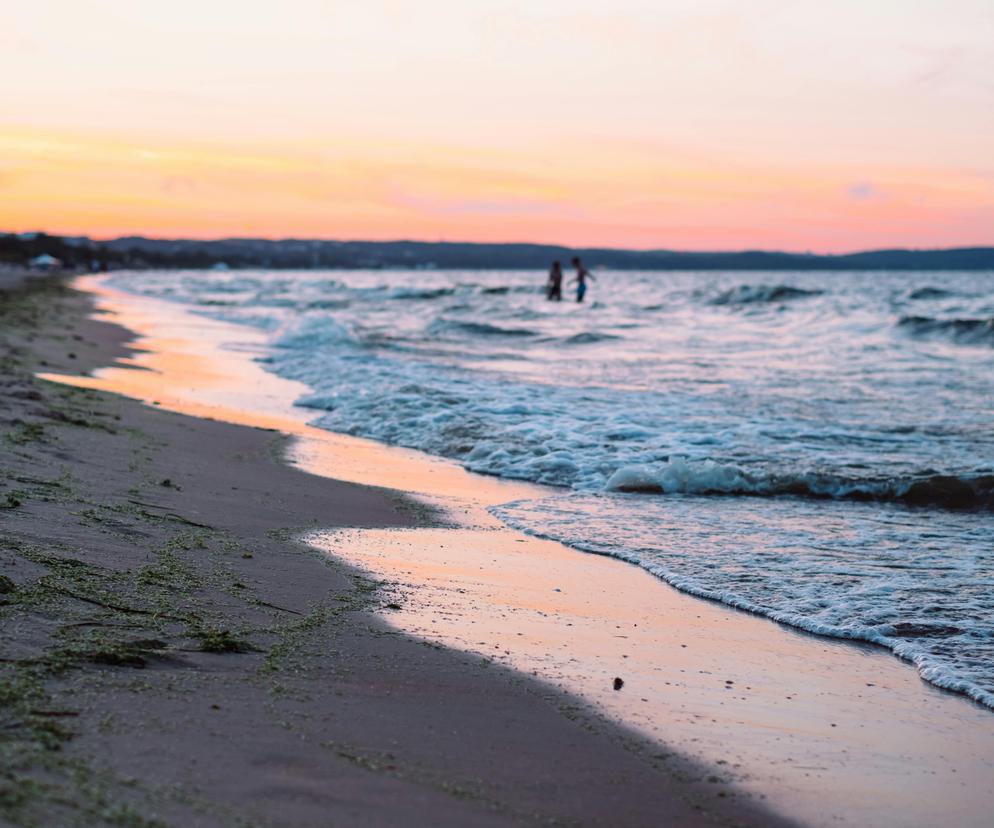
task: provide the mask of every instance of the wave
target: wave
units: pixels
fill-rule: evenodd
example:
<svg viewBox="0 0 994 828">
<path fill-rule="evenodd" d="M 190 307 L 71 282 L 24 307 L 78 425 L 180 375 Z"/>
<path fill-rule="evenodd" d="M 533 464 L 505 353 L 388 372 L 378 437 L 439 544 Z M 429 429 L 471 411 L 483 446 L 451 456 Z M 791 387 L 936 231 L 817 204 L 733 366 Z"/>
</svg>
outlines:
<svg viewBox="0 0 994 828">
<path fill-rule="evenodd" d="M 923 620 L 910 609 L 880 601 L 881 590 L 888 596 L 897 590 L 892 580 L 884 586 L 870 578 L 865 582 L 875 589 L 845 592 L 845 580 L 833 576 L 828 583 L 816 566 L 790 573 L 774 565 L 770 574 L 762 578 L 747 578 L 751 585 L 728 574 L 770 563 L 769 558 L 738 552 L 750 542 L 726 544 L 733 550 L 731 570 L 723 569 L 721 556 L 688 554 L 682 549 L 677 557 L 653 555 L 651 550 L 575 532 L 576 511 L 569 497 L 531 501 L 517 501 L 490 508 L 491 512 L 511 527 L 537 537 L 554 540 L 586 552 L 616 558 L 638 566 L 683 592 L 708 599 L 819 635 L 878 644 L 914 665 L 923 680 L 941 688 L 960 693 L 994 709 L 994 693 L 976 666 L 987 663 L 989 633 L 982 621 L 946 609 L 954 624 L 944 618 Z M 825 615 L 812 609 L 804 589 L 798 589 L 798 582 L 809 584 L 812 590 L 822 590 L 822 599 L 845 612 Z M 710 531 L 698 533 L 721 543 L 721 528 L 708 526 Z M 846 561 L 829 557 L 828 566 L 837 568 Z M 918 582 L 908 578 L 907 589 L 920 589 Z M 893 579 L 901 568 L 886 567 Z M 566 508 L 555 509 L 559 499 Z M 859 567 L 843 566 L 850 573 Z M 708 561 L 704 566 L 694 566 L 700 560 Z M 757 592 L 756 585 L 768 584 Z"/>
<path fill-rule="evenodd" d="M 614 472 L 604 486 L 609 491 L 651 494 L 741 495 L 746 496 L 791 496 L 824 499 L 893 502 L 914 506 L 927 506 L 958 510 L 994 510 L 994 474 L 970 476 L 940 475 L 900 478 L 858 479 L 819 473 L 784 475 L 753 474 L 734 465 L 707 460 L 693 461 L 682 458 L 675 458 L 659 466 L 635 465 L 622 467 Z"/>
<path fill-rule="evenodd" d="M 994 318 L 964 318 L 942 319 L 920 316 L 903 316 L 898 322 L 898 327 L 908 330 L 911 335 L 924 337 L 942 336 L 961 344 L 994 344 Z"/>
<path fill-rule="evenodd" d="M 952 297 L 957 295 L 954 291 L 928 286 L 912 290 L 908 295 L 908 300 L 925 300 L 947 298 Z"/>
<path fill-rule="evenodd" d="M 309 301 L 305 306 L 307 310 L 340 310 L 349 308 L 351 305 L 351 300 L 342 298 L 344 299 L 318 299 Z"/>
<path fill-rule="evenodd" d="M 303 320 L 298 324 L 285 330 L 274 339 L 273 344 L 276 348 L 299 350 L 309 350 L 323 346 L 344 344 L 351 345 L 359 344 L 351 331 L 344 326 L 326 317 L 311 317 Z"/>
<path fill-rule="evenodd" d="M 710 304 L 720 306 L 780 302 L 822 295 L 823 291 L 819 290 L 798 288 L 786 285 L 753 285 L 743 284 L 727 290 L 710 300 Z"/>
<path fill-rule="evenodd" d="M 482 295 L 505 295 L 513 293 L 534 294 L 544 294 L 545 288 L 544 284 L 528 285 L 511 285 L 489 286 L 480 286 L 478 292 Z"/>
<path fill-rule="evenodd" d="M 623 337 L 611 334 L 596 332 L 582 332 L 565 338 L 562 343 L 566 345 L 571 345 L 590 344 L 607 341 L 619 340 Z"/>
<path fill-rule="evenodd" d="M 394 288 L 389 293 L 389 298 L 399 300 L 429 300 L 454 295 L 456 288 L 446 287 L 444 288 Z"/>
<path fill-rule="evenodd" d="M 533 337 L 539 335 L 536 331 L 525 328 L 507 328 L 487 323 L 446 319 L 442 318 L 429 325 L 428 331 L 433 334 L 451 331 L 483 336 L 528 337 Z"/>
<path fill-rule="evenodd" d="M 515 293 L 540 293 L 543 286 L 525 285 L 501 285 L 495 286 L 479 285 L 475 283 L 461 283 L 455 286 L 437 287 L 395 287 L 387 290 L 387 298 L 397 300 L 432 300 L 475 291 L 481 295 L 492 296 L 500 296 Z"/>
</svg>

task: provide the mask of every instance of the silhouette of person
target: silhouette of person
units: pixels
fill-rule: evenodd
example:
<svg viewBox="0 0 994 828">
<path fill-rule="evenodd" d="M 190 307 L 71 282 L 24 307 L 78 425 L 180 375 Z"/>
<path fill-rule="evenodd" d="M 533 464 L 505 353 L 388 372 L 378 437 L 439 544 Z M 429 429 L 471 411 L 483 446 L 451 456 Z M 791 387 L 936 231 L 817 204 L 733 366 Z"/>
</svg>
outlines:
<svg viewBox="0 0 994 828">
<path fill-rule="evenodd" d="M 583 265 L 579 257 L 574 257 L 571 262 L 576 269 L 576 276 L 570 281 L 577 284 L 576 300 L 578 303 L 583 302 L 587 289 L 586 281 L 589 277 L 592 281 L 595 277 Z"/>
<path fill-rule="evenodd" d="M 554 261 L 551 266 L 548 278 L 547 287 L 547 299 L 551 301 L 560 301 L 562 297 L 562 287 L 563 275 L 561 265 L 559 261 Z"/>
</svg>

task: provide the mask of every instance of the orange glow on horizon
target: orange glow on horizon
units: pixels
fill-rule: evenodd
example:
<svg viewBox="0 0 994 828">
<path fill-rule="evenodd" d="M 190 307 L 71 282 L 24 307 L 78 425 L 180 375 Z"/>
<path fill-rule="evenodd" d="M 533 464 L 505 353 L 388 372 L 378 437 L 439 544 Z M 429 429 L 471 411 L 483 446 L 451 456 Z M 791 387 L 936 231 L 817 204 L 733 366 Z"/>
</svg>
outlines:
<svg viewBox="0 0 994 828">
<path fill-rule="evenodd" d="M 994 173 L 989 148 L 994 129 L 994 17 L 986 0 L 959 0 L 955 10 L 936 4 L 842 0 L 830 7 L 765 0 L 546 0 L 541 4 L 425 0 L 417 10 L 396 0 L 369 0 L 361 5 L 319 0 L 292 0 L 285 8 L 256 2 L 174 0 L 168 7 L 108 0 L 90 4 L 43 0 L 10 8 L 0 40 L 0 70 L 8 80 L 0 95 L 0 231 L 208 238 L 237 236 L 547 242 L 581 246 L 689 249 L 759 248 L 825 252 L 887 247 L 937 247 L 994 244 Z"/>
<path fill-rule="evenodd" d="M 771 164 L 762 169 L 685 155 L 670 160 L 639 147 L 614 156 L 594 147 L 573 147 L 546 164 L 543 157 L 410 144 L 397 153 L 390 145 L 345 140 L 321 146 L 308 144 L 225 147 L 206 143 L 164 143 L 93 133 L 61 133 L 9 129 L 0 133 L 0 152 L 6 163 L 0 185 L 7 196 L 0 204 L 0 227 L 10 231 L 41 230 L 106 238 L 130 234 L 208 238 L 224 236 L 305 237 L 381 240 L 403 238 L 480 242 L 535 241 L 570 245 L 702 249 L 749 247 L 832 250 L 904 244 L 910 236 L 920 246 L 982 243 L 990 214 L 971 210 L 985 195 L 985 184 L 969 176 L 937 175 L 932 170 L 897 167 L 878 172 L 873 190 L 855 197 L 841 184 L 854 176 L 843 168 L 812 171 Z M 962 216 L 954 233 L 943 222 L 950 214 Z"/>
</svg>

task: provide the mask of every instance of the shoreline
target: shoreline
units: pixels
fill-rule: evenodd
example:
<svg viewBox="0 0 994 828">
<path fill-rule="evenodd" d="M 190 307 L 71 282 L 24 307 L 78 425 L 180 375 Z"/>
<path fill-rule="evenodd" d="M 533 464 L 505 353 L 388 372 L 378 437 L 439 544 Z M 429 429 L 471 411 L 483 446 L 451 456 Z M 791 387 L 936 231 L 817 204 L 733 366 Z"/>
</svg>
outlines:
<svg viewBox="0 0 994 828">
<path fill-rule="evenodd" d="M 183 316 L 193 319 L 197 332 L 217 328 L 194 347 L 206 376 L 230 375 L 209 394 L 210 381 L 194 372 L 168 405 L 232 416 L 216 407 L 236 395 L 231 376 L 257 385 L 251 408 L 284 417 L 284 428 L 297 434 L 287 458 L 306 471 L 407 490 L 458 513 L 457 525 L 439 529 L 317 532 L 318 543 L 337 557 L 398 585 L 405 599 L 386 619 L 402 631 L 549 680 L 620 722 L 719 772 L 710 775 L 808 824 L 827 824 L 840 819 L 864 825 L 943 824 L 955 800 L 958 823 L 983 825 L 994 794 L 989 780 L 994 758 L 989 712 L 967 699 L 923 683 L 909 666 L 877 646 L 820 637 L 680 592 L 631 564 L 585 553 L 506 529 L 486 512 L 486 506 L 545 491 L 540 487 L 473 475 L 447 461 L 286 422 L 304 422 L 311 414 L 287 407 L 305 387 L 271 375 L 244 357 L 216 346 L 234 332 L 230 326 L 195 317 L 168 303 L 132 297 L 116 310 L 148 339 L 137 363 L 158 372 L 154 388 L 178 388 L 177 354 L 184 355 Z M 145 372 L 110 371 L 87 383 L 150 399 Z M 598 639 L 599 626 L 624 624 L 641 612 L 636 657 L 618 651 L 616 642 Z M 458 559 L 437 551 L 458 534 Z M 237 340 L 254 352 L 252 333 L 237 328 Z M 550 592 L 569 591 L 569 601 L 552 606 Z M 624 692 L 609 690 L 613 675 L 626 677 Z M 170 342 L 163 341 L 161 315 L 169 317 Z M 563 624 L 537 623 L 536 611 Z M 369 455 L 343 466 L 342 455 Z M 675 675 L 659 676 L 668 665 L 677 665 Z"/>
<path fill-rule="evenodd" d="M 555 688 L 467 655 L 398 634 L 382 621 L 389 612 L 376 582 L 291 540 L 317 526 L 422 526 L 427 515 L 401 494 L 307 474 L 279 461 L 285 439 L 271 431 L 160 411 L 119 396 L 34 379 L 34 371 L 81 374 L 118 360 L 127 365 L 131 332 L 91 317 L 92 297 L 55 285 L 3 295 L 4 490 L 0 656 L 0 689 L 4 693 L 0 822 L 159 825 L 295 824 L 381 824 L 397 822 L 415 809 L 427 823 L 459 825 L 529 823 L 740 825 L 787 824 L 749 798 L 708 780 L 709 769 L 675 756 L 659 759 L 650 740 L 619 727 Z"/>
</svg>

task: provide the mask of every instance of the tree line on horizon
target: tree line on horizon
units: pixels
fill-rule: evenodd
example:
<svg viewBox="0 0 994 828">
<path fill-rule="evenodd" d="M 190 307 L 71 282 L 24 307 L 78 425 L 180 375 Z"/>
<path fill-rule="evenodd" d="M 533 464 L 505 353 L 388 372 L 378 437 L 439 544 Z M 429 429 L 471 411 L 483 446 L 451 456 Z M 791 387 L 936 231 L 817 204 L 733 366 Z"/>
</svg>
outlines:
<svg viewBox="0 0 994 828">
<path fill-rule="evenodd" d="M 842 254 L 821 254 L 766 251 L 698 252 L 601 248 L 575 248 L 544 244 L 393 241 L 389 242 L 235 238 L 213 240 L 155 239 L 135 236 L 99 241 L 83 236 L 62 236 L 40 233 L 0 234 L 0 263 L 26 265 L 39 255 L 49 254 L 71 269 L 207 268 L 211 267 L 293 269 L 391 268 L 544 269 L 554 260 L 568 261 L 578 255 L 591 267 L 611 269 L 670 270 L 994 270 L 994 247 L 978 247 L 920 250 L 904 249 L 881 250 Z"/>
</svg>

